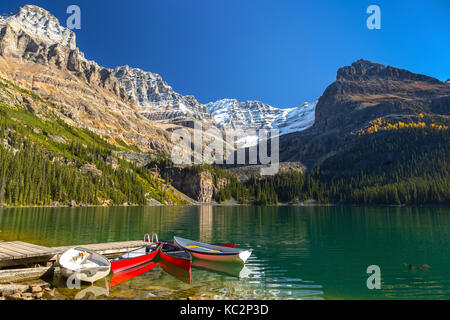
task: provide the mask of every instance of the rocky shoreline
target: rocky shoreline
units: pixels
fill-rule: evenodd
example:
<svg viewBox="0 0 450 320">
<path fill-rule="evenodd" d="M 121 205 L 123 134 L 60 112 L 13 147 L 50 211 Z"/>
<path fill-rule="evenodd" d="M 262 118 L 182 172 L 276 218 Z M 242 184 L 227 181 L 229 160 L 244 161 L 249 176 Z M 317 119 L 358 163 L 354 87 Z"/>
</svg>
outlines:
<svg viewBox="0 0 450 320">
<path fill-rule="evenodd" d="M 0 284 L 0 300 L 51 300 L 55 298 L 55 289 L 48 283 L 41 281 L 37 283 L 27 284 Z"/>
</svg>

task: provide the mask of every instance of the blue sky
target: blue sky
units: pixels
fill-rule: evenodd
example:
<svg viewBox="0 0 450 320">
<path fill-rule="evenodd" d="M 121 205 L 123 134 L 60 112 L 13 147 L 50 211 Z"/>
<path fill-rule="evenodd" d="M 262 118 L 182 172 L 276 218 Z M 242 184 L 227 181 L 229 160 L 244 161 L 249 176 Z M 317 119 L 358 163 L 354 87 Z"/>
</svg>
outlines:
<svg viewBox="0 0 450 320">
<path fill-rule="evenodd" d="M 0 2 L 0 12 L 9 13 L 26 4 L 38 5 L 50 11 L 65 25 L 67 20 L 66 7 L 71 4 L 79 5 L 82 12 L 81 30 L 76 30 L 78 47 L 91 59 L 106 67 L 113 67 L 126 64 L 160 74 L 178 93 L 195 95 L 200 102 L 205 103 L 223 98 L 235 98 L 239 100 L 259 100 L 277 107 L 292 107 L 318 98 L 335 79 L 337 69 L 361 58 L 406 69 L 445 80 L 450 79 L 450 0 L 414 1 L 337 0 L 319 1 L 281 0 L 277 1 L 259 0 L 130 0 L 126 1 L 100 0 L 57 0 L 27 1 L 9 0 Z M 366 26 L 366 8 L 374 3 L 381 8 L 382 30 L 369 30 Z"/>
</svg>

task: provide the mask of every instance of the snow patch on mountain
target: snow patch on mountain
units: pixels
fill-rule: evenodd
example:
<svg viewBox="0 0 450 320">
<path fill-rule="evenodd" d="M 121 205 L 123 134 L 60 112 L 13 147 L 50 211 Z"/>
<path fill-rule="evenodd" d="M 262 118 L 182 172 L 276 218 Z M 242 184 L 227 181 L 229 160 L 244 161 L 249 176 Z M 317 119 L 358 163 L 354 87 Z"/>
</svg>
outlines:
<svg viewBox="0 0 450 320">
<path fill-rule="evenodd" d="M 169 122 L 174 123 L 195 120 L 200 120 L 209 119 L 210 115 L 208 109 L 197 101 L 194 96 L 184 96 L 175 92 L 162 78 L 160 75 L 127 66 L 123 66 L 115 69 L 114 73 L 116 77 L 129 96 L 141 106 L 141 114 L 152 120 L 160 122 Z"/>
<path fill-rule="evenodd" d="M 50 44 L 58 43 L 66 46 L 73 50 L 76 48 L 76 37 L 74 32 L 60 25 L 58 19 L 46 10 L 33 5 L 26 5 L 18 9 L 16 13 L 6 16 L 0 17 L 0 26 L 9 23 L 31 34 L 39 37 Z"/>
<path fill-rule="evenodd" d="M 285 109 L 276 108 L 258 101 L 252 101 L 240 102 L 234 99 L 225 99 L 206 104 L 217 126 L 223 129 L 233 130 L 245 132 L 246 130 L 275 129 L 279 129 L 279 136 L 291 133 L 305 130 L 313 126 L 315 121 L 315 111 L 317 102 L 305 103 L 298 107 Z M 248 147 L 257 143 L 257 136 L 251 135 L 241 137 L 241 141 Z"/>
</svg>

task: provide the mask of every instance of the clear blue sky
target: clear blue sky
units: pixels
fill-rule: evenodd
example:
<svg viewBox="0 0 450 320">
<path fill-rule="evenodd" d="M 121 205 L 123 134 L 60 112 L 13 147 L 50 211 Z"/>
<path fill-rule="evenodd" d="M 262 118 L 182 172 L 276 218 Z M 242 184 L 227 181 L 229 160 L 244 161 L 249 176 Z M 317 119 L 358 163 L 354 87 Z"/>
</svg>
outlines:
<svg viewBox="0 0 450 320">
<path fill-rule="evenodd" d="M 25 4 L 35 4 L 49 10 L 65 25 L 67 20 L 66 7 L 71 4 L 80 5 L 82 12 L 82 29 L 76 31 L 78 45 L 88 58 L 106 67 L 113 67 L 125 64 L 158 73 L 177 91 L 185 95 L 192 94 L 202 103 L 224 98 L 235 98 L 241 100 L 259 100 L 277 107 L 293 107 L 305 101 L 311 101 L 319 97 L 327 86 L 334 81 L 337 69 L 361 58 L 406 69 L 445 80 L 450 79 L 450 0 L 405 0 L 401 1 L 383 0 L 333 0 L 326 1 L 276 0 L 129 0 L 125 1 L 99 0 L 52 0 L 32 1 L 9 0 L 0 2 L 0 12 L 8 13 Z M 382 17 L 382 30 L 372 30 L 366 29 L 366 8 L 372 4 L 380 5 Z"/>
</svg>

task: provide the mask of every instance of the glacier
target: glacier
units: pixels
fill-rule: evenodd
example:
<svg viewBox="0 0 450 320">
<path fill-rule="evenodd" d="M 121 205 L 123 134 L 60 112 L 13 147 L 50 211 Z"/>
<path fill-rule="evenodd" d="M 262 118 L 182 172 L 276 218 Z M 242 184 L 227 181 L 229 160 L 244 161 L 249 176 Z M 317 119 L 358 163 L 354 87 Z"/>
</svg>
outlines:
<svg viewBox="0 0 450 320">
<path fill-rule="evenodd" d="M 258 101 L 250 101 L 240 102 L 235 99 L 225 99 L 206 104 L 216 125 L 220 128 L 226 130 L 234 130 L 246 132 L 246 130 L 279 129 L 279 136 L 291 133 L 305 130 L 313 126 L 315 121 L 315 113 L 317 101 L 304 103 L 297 107 L 284 109 L 280 108 L 276 108 Z M 258 140 L 258 136 L 252 135 L 241 137 L 240 141 L 246 148 L 255 145 Z"/>
</svg>

